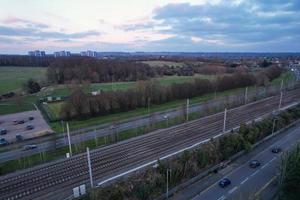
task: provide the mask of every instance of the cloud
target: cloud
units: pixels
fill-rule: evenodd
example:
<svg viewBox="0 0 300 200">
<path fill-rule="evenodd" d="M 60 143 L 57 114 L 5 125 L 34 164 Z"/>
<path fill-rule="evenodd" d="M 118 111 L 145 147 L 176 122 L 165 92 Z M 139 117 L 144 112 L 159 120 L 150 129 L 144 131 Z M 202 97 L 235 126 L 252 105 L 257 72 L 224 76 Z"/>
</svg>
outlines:
<svg viewBox="0 0 300 200">
<path fill-rule="evenodd" d="M 22 24 L 29 27 L 44 28 L 49 28 L 49 26 L 45 24 L 36 22 L 29 20 L 23 19 L 16 17 L 8 17 L 0 22 L 3 22 L 1 23 L 13 25 L 20 24 Z"/>
<path fill-rule="evenodd" d="M 254 44 L 259 45 L 271 43 L 277 43 L 281 42 L 286 45 L 296 42 L 300 43 L 298 36 L 300 32 L 300 5 L 299 0 L 268 0 L 264 1 L 258 0 L 242 0 L 238 1 L 228 0 L 213 4 L 208 3 L 199 5 L 193 5 L 189 3 L 171 3 L 157 8 L 153 10 L 153 18 L 151 23 L 146 22 L 129 26 L 126 30 L 153 29 L 154 26 L 159 27 L 170 27 L 159 32 L 163 33 L 176 35 L 181 38 L 189 38 L 196 45 L 210 43 L 217 46 L 222 45 L 227 45 L 228 47 L 245 45 L 250 47 Z M 159 22 L 155 24 L 155 20 Z"/>
<path fill-rule="evenodd" d="M 51 31 L 51 27 L 50 26 L 46 24 L 33 21 L 16 17 L 8 17 L 0 21 L 2 25 L 0 23 L 0 36 L 10 37 L 15 40 L 17 36 L 19 40 L 20 38 L 21 37 L 26 38 L 28 41 L 30 37 L 32 40 L 44 40 L 51 39 L 56 40 L 67 41 L 73 39 L 82 39 L 91 36 L 99 36 L 100 32 L 92 30 L 79 32 L 69 33 L 64 32 L 63 30 L 57 31 Z"/>
<path fill-rule="evenodd" d="M 14 27 L 4 26 L 0 26 L 0 36 L 13 36 L 11 37 L 18 36 L 23 36 L 40 38 L 47 39 L 77 39 L 84 38 L 90 36 L 96 36 L 100 35 L 100 32 L 96 31 L 86 31 L 82 32 L 68 33 L 52 31 L 46 31 L 40 28 L 32 27 L 20 27 L 22 26 Z"/>
</svg>

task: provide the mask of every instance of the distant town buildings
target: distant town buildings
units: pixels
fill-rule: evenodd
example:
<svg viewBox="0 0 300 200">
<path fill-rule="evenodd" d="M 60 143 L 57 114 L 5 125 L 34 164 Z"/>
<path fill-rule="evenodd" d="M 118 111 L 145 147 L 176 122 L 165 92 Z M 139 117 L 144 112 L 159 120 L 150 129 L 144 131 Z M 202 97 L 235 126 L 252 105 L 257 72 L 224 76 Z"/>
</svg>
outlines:
<svg viewBox="0 0 300 200">
<path fill-rule="evenodd" d="M 40 57 L 45 57 L 46 55 L 45 51 L 36 50 L 34 51 L 29 51 L 28 54 L 29 56 Z"/>
<path fill-rule="evenodd" d="M 95 51 L 87 50 L 88 51 L 84 51 L 80 52 L 80 55 L 83 56 L 94 57 L 98 57 L 99 55 L 99 53 Z"/>
<path fill-rule="evenodd" d="M 71 55 L 70 51 L 61 51 L 57 52 L 54 52 L 54 57 L 70 57 Z"/>
</svg>

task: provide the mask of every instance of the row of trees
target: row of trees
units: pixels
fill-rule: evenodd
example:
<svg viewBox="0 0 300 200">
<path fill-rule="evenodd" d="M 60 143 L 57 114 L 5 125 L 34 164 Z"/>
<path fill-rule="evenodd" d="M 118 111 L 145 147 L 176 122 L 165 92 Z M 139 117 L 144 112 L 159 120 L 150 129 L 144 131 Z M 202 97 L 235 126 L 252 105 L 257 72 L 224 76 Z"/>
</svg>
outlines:
<svg viewBox="0 0 300 200">
<path fill-rule="evenodd" d="M 94 116 L 127 111 L 142 107 L 146 107 L 150 105 L 156 104 L 156 105 L 176 100 L 184 99 L 199 96 L 217 91 L 218 92 L 243 87 L 250 86 L 256 84 L 258 81 L 253 74 L 247 73 L 236 73 L 230 76 L 219 76 L 216 80 L 196 79 L 194 81 L 178 84 L 173 84 L 169 86 L 162 85 L 157 82 L 149 81 L 144 82 L 142 81 L 138 82 L 137 87 L 124 91 L 114 91 L 102 92 L 98 95 L 94 95 L 86 94 L 78 88 L 74 90 L 72 94 L 63 106 L 61 110 L 61 117 L 65 119 L 82 118 L 86 118 Z M 275 71 L 281 71 L 278 69 L 270 69 L 269 70 L 274 71 L 271 78 L 266 75 L 265 79 L 271 80 L 280 75 L 280 73 L 276 74 Z"/>
<path fill-rule="evenodd" d="M 103 60 L 91 58 L 83 57 L 70 57 L 72 58 L 58 59 L 51 63 L 48 69 L 47 73 L 49 82 L 60 84 L 75 82 L 83 83 L 84 82 L 98 83 L 103 82 L 128 81 L 144 80 L 149 78 L 155 76 L 155 70 L 149 66 L 142 63 L 133 62 L 124 60 Z"/>
<path fill-rule="evenodd" d="M 212 81 L 203 79 L 197 79 L 193 81 L 179 84 L 173 84 L 169 86 L 166 86 L 154 81 L 138 82 L 137 87 L 124 91 L 113 91 L 103 92 L 100 94 L 95 96 L 85 93 L 77 87 L 61 109 L 61 116 L 65 119 L 80 118 L 84 118 L 99 115 L 104 115 L 112 113 L 122 112 L 132 110 L 141 107 L 146 107 L 155 104 L 160 104 L 175 100 L 189 98 L 202 95 L 214 91 L 222 91 L 235 88 L 249 86 L 255 84 L 255 80 L 252 74 L 236 74 L 232 76 L 226 76 L 218 78 L 216 81 Z"/>
<path fill-rule="evenodd" d="M 47 56 L 43 57 L 37 57 L 21 55 L 0 55 L 0 66 L 20 66 L 29 67 L 27 66 L 33 67 L 31 66 L 38 67 L 46 67 L 50 65 L 50 63 L 54 61 L 55 59 L 56 58 Z"/>
<path fill-rule="evenodd" d="M 167 175 L 167 171 L 169 168 L 169 189 L 191 178 L 196 176 L 205 170 L 212 166 L 229 159 L 230 157 L 243 150 L 247 152 L 250 151 L 253 144 L 264 138 L 272 133 L 272 127 L 273 117 L 259 122 L 250 124 L 251 125 L 242 124 L 239 133 L 232 133 L 220 138 L 201 145 L 201 147 L 195 150 L 187 151 L 172 159 L 164 162 L 158 160 L 158 167 L 155 169 L 151 168 L 145 171 L 133 175 L 127 179 L 115 183 L 109 186 L 92 190 L 87 197 L 84 198 L 87 200 L 96 200 L 100 199 L 107 200 L 121 200 L 125 199 L 142 200 L 147 200 L 154 199 L 161 194 L 165 192 Z M 295 197 L 289 199 L 297 199 L 299 193 L 297 183 L 299 178 L 297 169 L 299 165 L 299 157 L 300 147 L 297 153 L 298 157 L 294 156 L 294 161 L 290 164 L 288 169 L 294 169 L 296 170 L 286 172 L 286 178 L 288 181 L 285 186 L 285 190 L 289 197 Z M 281 128 L 291 123 L 300 118 L 300 105 L 295 109 L 291 109 L 277 116 L 278 124 L 276 130 Z"/>
</svg>

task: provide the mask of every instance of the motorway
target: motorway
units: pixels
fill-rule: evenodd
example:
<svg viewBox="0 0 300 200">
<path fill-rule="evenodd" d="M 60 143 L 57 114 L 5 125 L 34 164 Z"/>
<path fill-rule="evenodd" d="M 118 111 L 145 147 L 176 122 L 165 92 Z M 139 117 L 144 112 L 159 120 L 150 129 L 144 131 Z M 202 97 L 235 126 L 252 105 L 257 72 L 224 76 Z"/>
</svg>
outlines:
<svg viewBox="0 0 300 200">
<path fill-rule="evenodd" d="M 45 137 L 35 140 L 26 141 L 22 143 L 18 143 L 5 147 L 0 147 L 0 162 L 4 162 L 39 153 L 51 150 L 68 145 L 66 134 L 62 134 L 61 137 L 53 136 Z M 97 130 L 92 128 L 87 129 L 73 132 L 71 132 L 71 143 L 74 144 L 89 140 L 92 140 L 98 137 L 105 136 L 113 134 L 113 130 L 111 128 L 111 124 L 107 124 L 97 128 Z M 189 113 L 193 113 L 203 111 L 208 107 L 213 108 L 223 107 L 227 100 L 239 100 L 242 104 L 244 100 L 244 92 L 227 97 L 222 97 L 212 100 L 208 103 L 197 104 L 191 105 L 189 109 Z M 137 117 L 121 123 L 117 126 L 117 131 L 119 132 L 131 129 L 148 125 L 150 122 L 148 114 L 147 116 Z M 169 120 L 182 115 L 182 109 L 172 109 L 162 112 L 157 112 L 152 115 L 156 117 L 152 120 L 156 123 L 162 121 L 166 121 L 165 115 L 167 115 Z M 256 91 L 252 91 L 248 93 L 248 98 L 249 102 L 254 98 L 258 99 L 266 96 L 266 92 L 267 91 L 261 88 Z M 33 150 L 27 151 L 22 151 L 22 147 L 26 144 L 38 144 L 38 148 Z M 274 94 L 279 87 L 268 88 L 270 89 L 267 93 Z"/>
<path fill-rule="evenodd" d="M 224 111 L 216 114 L 166 129 L 155 131 L 151 133 L 102 148 L 97 149 L 91 152 L 92 167 L 95 183 L 103 182 L 108 179 L 130 170 L 137 169 L 141 166 L 150 166 L 154 164 L 158 158 L 162 159 L 188 148 L 192 148 L 204 142 L 222 135 Z M 86 154 L 79 154 L 68 159 L 64 159 L 0 177 L 0 199 L 56 199 L 54 200 L 62 199 L 72 194 L 72 188 L 81 184 L 86 184 L 89 188 L 89 180 Z M 226 125 L 228 132 L 233 128 L 237 127 L 243 122 L 250 122 L 263 116 L 273 113 L 274 110 L 278 110 L 280 96 L 269 97 L 269 98 L 239 107 L 228 111 Z M 300 101 L 300 89 L 286 92 L 281 106 L 287 106 Z"/>
<path fill-rule="evenodd" d="M 275 180 L 277 175 L 278 176 L 282 153 L 278 154 L 271 153 L 271 148 L 274 146 L 279 146 L 285 151 L 290 149 L 300 142 L 300 126 L 298 126 L 289 130 L 284 133 L 284 137 L 278 139 L 264 147 L 261 151 L 249 158 L 249 160 L 257 160 L 261 162 L 261 166 L 255 169 L 250 168 L 247 161 L 245 162 L 223 176 L 224 177 L 228 178 L 233 182 L 228 187 L 224 188 L 219 187 L 218 181 L 214 183 L 192 199 L 193 200 L 221 200 L 230 199 L 237 200 L 252 199 L 256 199 L 261 191 L 269 186 L 273 180 Z M 264 199 L 272 199 L 274 193 L 268 193 L 270 194 L 265 194 Z"/>
</svg>

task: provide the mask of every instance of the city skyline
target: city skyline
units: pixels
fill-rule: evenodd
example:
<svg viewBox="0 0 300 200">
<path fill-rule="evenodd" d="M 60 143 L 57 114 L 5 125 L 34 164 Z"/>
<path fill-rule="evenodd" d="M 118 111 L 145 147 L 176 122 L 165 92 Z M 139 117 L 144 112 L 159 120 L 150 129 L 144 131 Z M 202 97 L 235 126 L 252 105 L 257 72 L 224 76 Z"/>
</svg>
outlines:
<svg viewBox="0 0 300 200">
<path fill-rule="evenodd" d="M 18 0 L 1 0 L 2 11 L 0 15 L 0 54 L 25 54 L 29 51 L 39 49 L 47 52 L 64 51 L 78 52 L 88 49 L 96 51 L 116 51 L 133 52 L 138 51 L 153 52 L 157 51 L 176 52 L 299 52 L 300 14 L 300 3 L 295 0 L 282 1 L 276 0 L 262 2 L 257 0 L 205 1 L 186 0 L 140 1 L 136 0 L 124 1 L 112 0 L 108 2 L 101 2 L 92 0 L 86 1 L 38 1 L 30 0 L 25 2 Z"/>
</svg>

